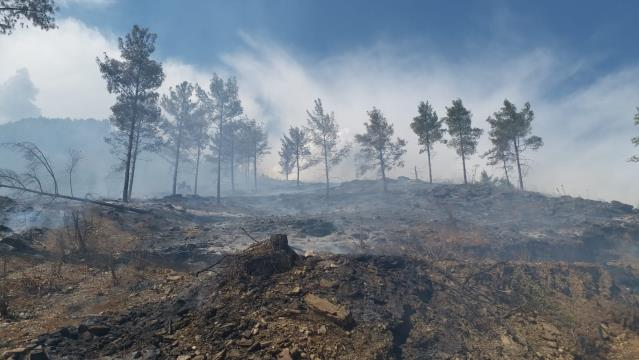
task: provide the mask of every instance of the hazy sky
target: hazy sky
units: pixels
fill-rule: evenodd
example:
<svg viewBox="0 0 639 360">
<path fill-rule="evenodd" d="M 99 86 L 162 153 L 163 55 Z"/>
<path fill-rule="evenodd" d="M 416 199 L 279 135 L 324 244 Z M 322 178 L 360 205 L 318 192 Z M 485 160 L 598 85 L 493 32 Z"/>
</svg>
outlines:
<svg viewBox="0 0 639 360">
<path fill-rule="evenodd" d="M 183 1 L 67 0 L 61 3 L 57 30 L 45 32 L 36 29 L 18 30 L 11 36 L 0 37 L 0 122 L 41 113 L 48 117 L 106 118 L 114 98 L 107 93 L 94 59 L 104 52 L 117 56 L 117 40 L 135 24 L 149 27 L 158 34 L 156 58 L 164 63 L 167 79 L 162 91 L 184 79 L 205 84 L 213 71 L 238 77 L 242 99 L 248 115 L 268 122 L 274 155 L 277 151 L 279 134 L 291 124 L 305 124 L 305 110 L 320 96 L 328 109 L 334 111 L 347 139 L 362 130 L 367 111 L 377 105 L 395 125 L 397 134 L 409 141 L 407 167 L 392 172 L 393 176 L 413 174 L 413 166 L 426 178 L 426 158 L 418 153 L 417 140 L 408 127 L 420 100 L 429 100 L 441 116 L 453 98 L 460 97 L 473 114 L 474 125 L 486 128 L 485 118 L 498 109 L 505 97 L 520 105 L 529 100 L 536 114 L 534 130 L 547 144 L 537 153 L 529 154 L 532 167 L 526 179 L 530 189 L 553 193 L 559 188 L 569 194 L 600 199 L 618 199 L 635 204 L 639 198 L 639 188 L 634 187 L 639 165 L 626 162 L 635 151 L 629 139 L 637 132 L 631 119 L 639 102 L 639 47 L 635 46 L 639 33 L 635 20 L 639 5 L 632 1 L 615 1 L 600 5 L 587 1 L 309 1 Z M 461 180 L 461 163 L 452 150 L 438 145 L 433 165 L 435 179 L 457 182 Z M 352 179 L 355 172 L 350 160 L 339 167 L 334 180 Z M 276 176 L 276 158 L 272 154 L 265 162 L 265 172 Z M 485 162 L 475 155 L 471 162 L 471 173 L 485 168 Z M 306 179 L 320 178 L 320 168 L 306 172 Z M 481 142 L 479 152 L 488 150 L 486 138 Z M 497 168 L 487 171 L 501 175 Z"/>
</svg>

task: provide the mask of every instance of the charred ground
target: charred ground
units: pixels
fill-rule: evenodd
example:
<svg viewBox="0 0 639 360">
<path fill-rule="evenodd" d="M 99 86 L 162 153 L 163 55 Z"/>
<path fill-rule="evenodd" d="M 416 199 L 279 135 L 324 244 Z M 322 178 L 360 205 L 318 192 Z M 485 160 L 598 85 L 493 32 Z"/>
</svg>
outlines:
<svg viewBox="0 0 639 360">
<path fill-rule="evenodd" d="M 336 187 L 328 203 L 322 191 L 312 189 L 292 194 L 229 197 L 220 208 L 214 199 L 176 196 L 131 204 L 145 213 L 132 213 L 60 202 L 42 204 L 35 200 L 1 200 L 3 223 L 16 224 L 16 214 L 33 217 L 29 227 L 2 230 L 3 286 L 7 311 L 0 325 L 0 345 L 7 357 L 96 358 L 272 358 L 346 359 L 491 358 L 637 358 L 639 351 L 639 315 L 637 311 L 639 215 L 631 206 L 567 197 L 553 197 L 483 185 L 432 185 L 407 180 L 390 183 L 388 194 L 381 194 L 378 182 L 354 181 Z M 81 225 L 87 250 L 79 252 L 73 219 Z M 287 234 L 287 243 L 266 241 L 273 234 Z M 32 226 L 38 218 L 48 218 L 49 226 Z M 207 272 L 195 273 L 215 263 Z"/>
</svg>

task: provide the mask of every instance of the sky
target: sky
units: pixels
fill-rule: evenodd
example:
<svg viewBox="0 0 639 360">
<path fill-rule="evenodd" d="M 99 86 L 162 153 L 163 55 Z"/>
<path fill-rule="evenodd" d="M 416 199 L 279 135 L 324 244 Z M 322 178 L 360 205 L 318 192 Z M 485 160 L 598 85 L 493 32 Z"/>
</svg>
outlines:
<svg viewBox="0 0 639 360">
<path fill-rule="evenodd" d="M 454 98 L 461 98 L 473 114 L 474 126 L 487 128 L 485 119 L 499 108 L 505 97 L 521 107 L 528 100 L 536 114 L 533 131 L 544 139 L 545 146 L 537 152 L 526 154 L 530 167 L 525 177 L 529 190 L 638 203 L 639 191 L 634 185 L 639 166 L 626 160 L 638 151 L 629 140 L 637 132 L 632 119 L 639 102 L 639 48 L 635 44 L 639 34 L 635 18 L 639 5 L 632 1 L 597 2 L 591 1 L 421 1 L 249 0 L 235 1 L 59 0 L 58 29 L 47 32 L 36 29 L 19 30 L 0 38 L 0 123 L 33 116 L 107 119 L 114 98 L 107 93 L 94 59 L 104 53 L 117 57 L 117 38 L 127 33 L 134 23 L 149 28 L 158 35 L 156 58 L 163 63 L 167 77 L 161 93 L 184 79 L 205 85 L 213 72 L 237 77 L 246 114 L 267 123 L 272 149 L 263 166 L 264 172 L 276 177 L 278 137 L 291 125 L 305 125 L 305 110 L 311 108 L 315 98 L 321 97 L 327 109 L 334 111 L 346 142 L 363 129 L 367 109 L 380 108 L 395 127 L 396 134 L 409 142 L 405 168 L 392 170 L 391 176 L 414 176 L 414 166 L 422 178 L 427 177 L 427 164 L 409 127 L 420 100 L 429 100 L 441 116 Z M 434 178 L 439 181 L 461 182 L 461 162 L 451 149 L 438 144 L 433 162 Z M 356 176 L 352 157 L 335 170 L 333 181 L 347 180 Z M 477 154 L 471 158 L 469 172 L 477 177 L 482 169 L 501 177 L 501 170 L 489 168 Z M 321 180 L 321 168 L 305 171 L 305 180 Z M 490 147 L 485 136 L 479 145 L 479 154 Z"/>
</svg>

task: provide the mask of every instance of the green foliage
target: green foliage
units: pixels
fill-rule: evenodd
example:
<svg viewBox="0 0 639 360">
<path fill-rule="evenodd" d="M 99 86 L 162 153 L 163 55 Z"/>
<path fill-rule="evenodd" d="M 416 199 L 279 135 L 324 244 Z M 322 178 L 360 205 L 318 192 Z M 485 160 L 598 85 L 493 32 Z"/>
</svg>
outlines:
<svg viewBox="0 0 639 360">
<path fill-rule="evenodd" d="M 54 0 L 0 0 L 0 34 L 11 34 L 13 30 L 17 26 L 24 28 L 29 26 L 29 23 L 36 27 L 47 30 L 56 28 L 54 15 L 57 10 Z"/>
<path fill-rule="evenodd" d="M 478 141 L 483 132 L 482 129 L 472 127 L 471 118 L 472 117 L 471 112 L 464 107 L 460 98 L 452 101 L 452 107 L 446 107 L 447 115 L 443 120 L 446 124 L 451 138 L 447 143 L 450 147 L 455 149 L 456 153 L 460 156 L 467 157 L 474 154 L 476 151 Z"/>
<path fill-rule="evenodd" d="M 395 167 L 404 167 L 403 156 L 406 152 L 405 148 L 406 144 L 405 140 L 398 138 L 393 141 L 394 130 L 392 125 L 388 123 L 386 118 L 380 110 L 374 107 L 371 111 L 368 111 L 369 121 L 365 123 L 366 131 L 364 134 L 357 134 L 354 139 L 360 146 L 360 151 L 358 155 L 358 159 L 360 163 L 359 172 L 361 175 L 368 171 L 378 169 L 380 172 L 384 181 L 384 188 L 386 191 L 386 172 Z"/>
<path fill-rule="evenodd" d="M 434 144 L 438 142 L 446 142 L 443 138 L 445 131 L 442 127 L 443 119 L 438 119 L 437 113 L 433 109 L 431 105 L 427 102 L 425 104 L 422 100 L 418 107 L 418 116 L 413 118 L 413 120 L 410 126 L 413 131 L 418 137 L 419 144 L 423 146 L 420 150 L 420 154 L 432 150 Z"/>
</svg>

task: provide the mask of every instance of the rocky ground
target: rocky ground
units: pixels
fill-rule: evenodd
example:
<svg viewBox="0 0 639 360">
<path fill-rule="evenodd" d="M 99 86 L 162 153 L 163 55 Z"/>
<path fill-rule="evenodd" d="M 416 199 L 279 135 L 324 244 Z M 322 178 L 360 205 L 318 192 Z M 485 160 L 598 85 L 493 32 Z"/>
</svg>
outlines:
<svg viewBox="0 0 639 360">
<path fill-rule="evenodd" d="M 23 229 L 0 228 L 1 279 L 0 312 L 4 301 L 7 309 L 0 320 L 0 352 L 5 358 L 288 359 L 475 359 L 479 358 L 582 359 L 639 359 L 639 316 L 636 292 L 639 288 L 639 214 L 632 206 L 566 197 L 552 197 L 490 186 L 433 185 L 405 180 L 392 183 L 388 194 L 380 193 L 380 183 L 357 180 L 335 188 L 331 201 L 324 200 L 321 190 L 273 195 L 229 197 L 219 207 L 209 198 L 175 197 L 133 203 L 142 214 L 56 202 L 41 207 L 41 200 L 0 201 L 4 223 L 16 227 L 15 213 L 31 220 Z M 78 251 L 78 237 L 85 238 L 86 250 Z"/>
</svg>

